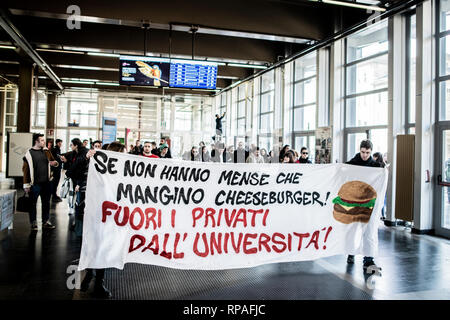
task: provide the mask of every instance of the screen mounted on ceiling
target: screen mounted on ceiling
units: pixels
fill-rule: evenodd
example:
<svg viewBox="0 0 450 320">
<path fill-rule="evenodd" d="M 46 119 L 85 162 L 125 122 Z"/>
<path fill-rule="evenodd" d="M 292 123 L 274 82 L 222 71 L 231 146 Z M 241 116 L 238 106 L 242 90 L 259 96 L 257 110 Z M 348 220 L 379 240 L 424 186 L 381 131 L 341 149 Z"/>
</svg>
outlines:
<svg viewBox="0 0 450 320">
<path fill-rule="evenodd" d="M 141 56 L 120 56 L 120 78 L 119 83 L 126 85 L 136 85 L 160 87 L 169 87 L 170 65 L 170 60 L 166 58 L 162 58 Z"/>
<path fill-rule="evenodd" d="M 216 89 L 217 71 L 217 63 L 202 61 L 189 60 L 175 59 L 171 59 L 170 68 L 170 87 L 205 89 Z"/>
</svg>

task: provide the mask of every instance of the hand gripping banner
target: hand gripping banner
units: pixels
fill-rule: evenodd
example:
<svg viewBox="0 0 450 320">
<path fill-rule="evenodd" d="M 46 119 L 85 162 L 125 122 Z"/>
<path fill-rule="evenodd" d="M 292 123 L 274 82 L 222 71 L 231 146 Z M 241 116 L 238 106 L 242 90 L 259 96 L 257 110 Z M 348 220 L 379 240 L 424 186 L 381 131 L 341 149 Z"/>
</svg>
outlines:
<svg viewBox="0 0 450 320">
<path fill-rule="evenodd" d="M 359 254 L 376 257 L 378 246 L 378 226 L 386 192 L 388 173 L 387 169 L 338 164 L 237 164 L 207 163 L 148 158 L 109 151 L 98 151 L 90 160 L 88 176 L 81 255 L 78 269 L 115 267 L 121 269 L 129 262 L 156 265 L 181 269 L 212 270 L 251 267 L 269 263 L 311 260 L 339 254 Z"/>
</svg>

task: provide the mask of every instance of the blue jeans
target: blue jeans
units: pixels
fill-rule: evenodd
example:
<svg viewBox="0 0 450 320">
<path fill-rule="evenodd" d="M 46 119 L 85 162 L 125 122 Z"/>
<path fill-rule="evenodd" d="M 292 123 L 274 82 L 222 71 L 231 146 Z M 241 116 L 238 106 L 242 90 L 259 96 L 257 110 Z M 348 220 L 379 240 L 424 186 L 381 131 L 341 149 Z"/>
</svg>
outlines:
<svg viewBox="0 0 450 320">
<path fill-rule="evenodd" d="M 42 211 L 42 223 L 48 222 L 49 216 L 50 204 L 51 190 L 51 182 L 46 182 L 48 183 L 36 184 L 31 186 L 29 195 L 32 203 L 29 213 L 30 224 L 31 223 L 35 222 L 37 218 L 37 212 L 36 208 L 37 202 L 39 196 L 41 197 Z"/>
</svg>

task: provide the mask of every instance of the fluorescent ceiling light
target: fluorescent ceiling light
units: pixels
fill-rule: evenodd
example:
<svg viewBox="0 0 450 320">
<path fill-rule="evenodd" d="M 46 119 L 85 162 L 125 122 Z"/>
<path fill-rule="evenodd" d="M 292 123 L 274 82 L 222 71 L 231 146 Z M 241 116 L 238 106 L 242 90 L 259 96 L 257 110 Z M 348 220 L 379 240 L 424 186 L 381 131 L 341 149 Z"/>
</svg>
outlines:
<svg viewBox="0 0 450 320">
<path fill-rule="evenodd" d="M 85 52 L 79 51 L 66 50 L 52 49 L 40 48 L 35 49 L 38 51 L 53 52 L 60 53 L 64 53 L 81 54 L 85 54 Z"/>
<path fill-rule="evenodd" d="M 228 63 L 227 66 L 236 67 L 242 67 L 258 69 L 266 69 L 267 67 L 262 65 L 258 65 L 244 64 L 232 63 Z"/>
<path fill-rule="evenodd" d="M 0 63 L 5 64 L 21 64 L 17 61 L 12 61 L 0 60 Z"/>
<path fill-rule="evenodd" d="M 108 68 L 91 66 L 87 66 L 71 65 L 59 64 L 55 64 L 51 66 L 62 68 L 76 69 L 87 70 L 91 70 L 110 71 L 119 71 L 119 69 L 115 68 Z"/>
<path fill-rule="evenodd" d="M 366 5 L 357 3 L 341 1 L 329 0 L 322 0 L 321 2 L 329 4 L 351 7 L 363 9 L 378 11 L 382 12 L 386 11 L 386 9 L 375 6 Z"/>
<path fill-rule="evenodd" d="M 220 79 L 225 79 L 238 80 L 239 78 L 240 77 L 232 76 L 222 76 L 218 75 L 217 78 Z"/>
<path fill-rule="evenodd" d="M 61 81 L 66 83 L 81 84 L 95 84 L 95 82 L 86 81 L 70 80 L 63 80 Z"/>
<path fill-rule="evenodd" d="M 106 85 L 113 86 L 117 86 L 121 85 L 119 83 L 111 82 L 96 82 L 97 85 Z"/>
<path fill-rule="evenodd" d="M 13 49 L 13 50 L 17 48 L 14 46 L 4 45 L 0 45 L 0 49 Z"/>
<path fill-rule="evenodd" d="M 109 53 L 93 52 L 87 52 L 88 55 L 98 56 L 113 57 L 120 57 L 120 55 L 118 54 Z"/>
</svg>

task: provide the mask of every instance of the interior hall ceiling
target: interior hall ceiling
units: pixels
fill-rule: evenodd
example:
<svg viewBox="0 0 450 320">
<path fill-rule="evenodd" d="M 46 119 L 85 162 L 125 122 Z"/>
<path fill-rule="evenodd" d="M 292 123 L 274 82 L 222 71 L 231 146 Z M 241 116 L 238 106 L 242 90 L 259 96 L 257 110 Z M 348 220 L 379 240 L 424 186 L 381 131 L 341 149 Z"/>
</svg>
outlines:
<svg viewBox="0 0 450 320">
<path fill-rule="evenodd" d="M 219 62 L 217 88 L 223 88 L 287 57 L 331 36 L 335 33 L 365 20 L 372 14 L 366 10 L 304 0 L 240 0 L 216 1 L 212 0 L 152 1 L 132 0 L 122 1 L 100 0 L 81 1 L 19 0 L 2 0 L 0 6 L 15 27 L 61 80 L 64 87 L 79 87 L 112 88 L 116 90 L 147 90 L 155 93 L 162 89 L 133 88 L 126 86 L 109 86 L 104 83 L 119 83 L 119 66 L 117 54 L 143 55 L 144 51 L 151 56 L 192 58 Z M 28 59 L 20 48 L 14 49 L 0 48 L 0 83 L 8 80 L 17 84 L 20 64 Z M 67 19 L 73 11 L 67 11 L 72 4 L 80 8 L 80 29 L 68 29 Z M 43 71 L 38 70 L 39 83 L 49 89 L 56 88 Z M 16 45 L 10 36 L 0 28 L 0 45 Z M 73 84 L 75 79 L 96 81 L 103 84 Z M 367 0 L 364 2 L 385 5 L 385 2 Z M 236 63 L 247 66 L 229 66 L 230 63 Z M 197 92 L 205 94 L 212 94 L 205 90 Z M 194 36 L 191 30 L 197 30 Z M 144 24 L 148 24 L 145 32 Z"/>
</svg>

